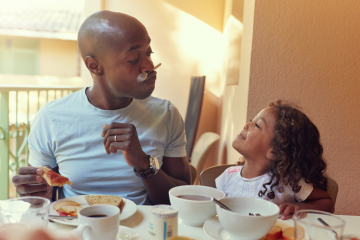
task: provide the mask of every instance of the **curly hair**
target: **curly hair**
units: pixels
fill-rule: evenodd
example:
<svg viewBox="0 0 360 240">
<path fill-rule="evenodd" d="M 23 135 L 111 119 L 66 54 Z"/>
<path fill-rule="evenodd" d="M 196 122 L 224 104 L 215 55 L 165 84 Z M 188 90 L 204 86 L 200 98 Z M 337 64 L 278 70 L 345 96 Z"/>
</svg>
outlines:
<svg viewBox="0 0 360 240">
<path fill-rule="evenodd" d="M 275 198 L 274 188 L 281 192 L 284 190 L 281 186 L 290 186 L 293 192 L 298 193 L 301 188 L 298 183 L 302 177 L 306 183 L 312 183 L 315 188 L 319 188 L 325 191 L 327 190 L 327 179 L 324 175 L 326 168 L 326 164 L 323 155 L 323 148 L 320 142 L 320 135 L 317 128 L 307 116 L 296 107 L 288 104 L 284 104 L 281 100 L 275 102 L 271 102 L 268 106 L 276 109 L 278 114 L 275 124 L 274 136 L 271 142 L 273 148 L 272 153 L 275 157 L 271 161 L 266 171 L 270 174 L 271 178 L 269 182 L 263 184 L 264 190 L 260 190 L 259 194 L 260 198 L 266 194 L 269 199 Z M 271 185 L 269 193 L 266 185 Z"/>
</svg>

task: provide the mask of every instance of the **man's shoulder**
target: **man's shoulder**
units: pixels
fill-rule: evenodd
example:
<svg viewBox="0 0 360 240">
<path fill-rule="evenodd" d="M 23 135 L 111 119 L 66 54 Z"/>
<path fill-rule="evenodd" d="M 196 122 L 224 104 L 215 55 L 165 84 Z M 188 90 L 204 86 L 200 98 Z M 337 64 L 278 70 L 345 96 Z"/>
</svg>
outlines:
<svg viewBox="0 0 360 240">
<path fill-rule="evenodd" d="M 173 107 L 173 104 L 168 100 L 159 98 L 152 96 L 151 96 L 147 98 L 142 100 L 138 100 L 138 102 L 142 105 L 146 106 L 148 108 L 158 108 L 169 109 Z"/>
<path fill-rule="evenodd" d="M 83 93 L 84 89 L 81 89 L 81 90 L 74 92 L 70 94 L 59 99 L 54 100 L 45 104 L 46 108 L 51 111 L 51 110 L 55 110 L 57 111 L 62 108 L 71 109 L 82 103 Z"/>
</svg>

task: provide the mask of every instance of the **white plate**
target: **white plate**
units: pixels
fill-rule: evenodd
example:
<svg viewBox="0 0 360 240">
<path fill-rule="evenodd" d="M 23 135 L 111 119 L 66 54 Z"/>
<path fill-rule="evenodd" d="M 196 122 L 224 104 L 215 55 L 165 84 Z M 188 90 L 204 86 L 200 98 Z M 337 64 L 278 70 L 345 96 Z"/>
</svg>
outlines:
<svg viewBox="0 0 360 240">
<path fill-rule="evenodd" d="M 124 220 L 134 215 L 137 210 L 137 205 L 132 201 L 128 199 L 123 198 L 124 201 L 121 207 L 120 220 Z M 86 195 L 78 195 L 80 196 L 75 196 L 62 199 L 54 202 L 50 204 L 50 208 L 49 213 L 51 215 L 59 215 L 58 212 L 53 209 L 53 206 L 57 203 L 63 201 L 74 201 L 80 204 L 81 207 L 85 207 L 90 206 L 87 202 L 84 197 Z M 51 219 L 55 222 L 67 225 L 77 226 L 78 224 L 78 220 L 76 219 L 72 220 L 64 219 Z"/>
<path fill-rule="evenodd" d="M 119 226 L 119 230 L 118 233 L 116 240 L 143 240 L 141 234 L 134 230 L 128 227 L 123 226 Z"/>
<path fill-rule="evenodd" d="M 209 219 L 204 223 L 203 228 L 204 232 L 213 240 L 230 240 L 229 234 L 227 232 L 222 226 L 219 221 L 217 216 L 216 216 Z M 278 219 L 276 223 L 277 226 L 279 226 L 284 230 L 289 227 L 292 227 L 292 225 L 282 220 Z"/>
</svg>

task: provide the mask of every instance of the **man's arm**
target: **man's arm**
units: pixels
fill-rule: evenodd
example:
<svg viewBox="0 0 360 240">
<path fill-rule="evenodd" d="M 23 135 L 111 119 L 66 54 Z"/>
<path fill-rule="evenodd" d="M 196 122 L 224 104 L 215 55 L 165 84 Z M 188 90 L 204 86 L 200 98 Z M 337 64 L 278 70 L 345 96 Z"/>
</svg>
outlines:
<svg viewBox="0 0 360 240">
<path fill-rule="evenodd" d="M 170 204 L 168 192 L 171 188 L 182 185 L 186 185 L 190 184 L 191 180 L 190 168 L 187 157 L 163 157 L 163 164 L 161 168 L 156 175 L 155 175 L 143 180 L 146 189 L 152 204 Z"/>
<path fill-rule="evenodd" d="M 142 171 L 148 169 L 150 166 L 148 156 L 142 149 L 138 137 L 135 126 L 131 124 L 116 123 L 112 123 L 109 125 L 104 125 L 102 135 L 105 149 L 107 154 L 113 153 L 116 154 L 118 150 L 121 150 L 128 165 L 134 168 L 138 171 Z M 191 180 L 190 167 L 186 156 L 184 157 L 163 157 L 163 165 L 156 175 L 155 175 L 143 180 L 146 189 L 153 204 L 169 204 L 169 199 L 168 192 L 172 187 L 190 184 Z"/>
</svg>

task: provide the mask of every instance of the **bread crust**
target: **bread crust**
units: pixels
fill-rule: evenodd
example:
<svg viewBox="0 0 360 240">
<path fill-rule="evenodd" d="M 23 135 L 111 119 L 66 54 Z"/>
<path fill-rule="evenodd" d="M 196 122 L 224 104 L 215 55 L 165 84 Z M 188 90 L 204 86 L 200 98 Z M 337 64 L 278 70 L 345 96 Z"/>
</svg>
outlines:
<svg viewBox="0 0 360 240">
<path fill-rule="evenodd" d="M 106 204 L 112 205 L 120 208 L 123 203 L 123 198 L 119 196 L 107 195 L 85 195 L 84 197 L 87 202 L 89 205 Z"/>
<path fill-rule="evenodd" d="M 50 169 L 46 167 L 37 167 L 43 170 L 43 172 L 42 176 L 50 186 L 57 186 L 61 187 L 66 184 L 71 185 L 72 183 L 68 178 L 61 176 L 61 175 L 54 172 Z M 50 179 L 49 176 L 50 171 L 54 174 L 59 178 L 63 181 L 57 182 L 55 182 Z"/>
</svg>

